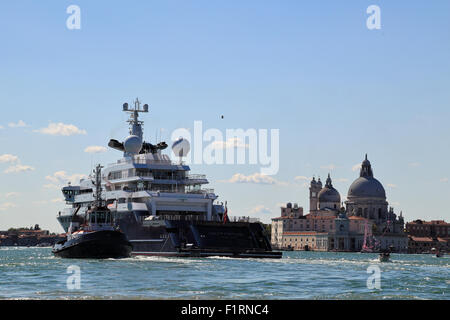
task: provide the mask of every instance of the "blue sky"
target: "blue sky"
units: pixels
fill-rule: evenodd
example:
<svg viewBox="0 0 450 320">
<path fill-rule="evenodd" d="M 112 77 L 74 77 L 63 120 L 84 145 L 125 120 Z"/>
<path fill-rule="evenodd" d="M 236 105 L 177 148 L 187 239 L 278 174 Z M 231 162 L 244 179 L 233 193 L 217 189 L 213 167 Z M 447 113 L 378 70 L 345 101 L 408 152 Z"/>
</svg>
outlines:
<svg viewBox="0 0 450 320">
<path fill-rule="evenodd" d="M 156 132 L 163 128 L 163 138 L 168 142 L 170 132 L 177 128 L 192 128 L 195 120 L 202 120 L 204 128 L 280 129 L 280 171 L 273 179 L 280 183 L 225 183 L 236 173 L 251 177 L 260 170 L 256 165 L 191 166 L 193 173 L 205 173 L 222 201 L 228 200 L 230 215 L 255 215 L 267 222 L 279 214 L 279 204 L 292 201 L 308 209 L 308 190 L 300 177 L 326 176 L 329 171 L 343 199 L 351 183 L 359 174 L 351 169 L 368 153 L 376 177 L 384 184 L 389 203 L 409 221 L 417 218 L 449 220 L 450 214 L 445 201 L 450 195 L 450 172 L 448 162 L 450 151 L 450 2 L 446 1 L 244 1 L 134 1 L 132 5 L 122 2 L 73 0 L 48 2 L 27 1 L 1 2 L 0 7 L 0 160 L 0 222 L 0 229 L 38 224 L 47 229 L 61 231 L 55 217 L 62 206 L 60 191 L 53 186 L 61 179 L 89 173 L 93 163 L 113 163 L 121 154 L 113 150 L 93 155 L 84 151 L 87 146 L 105 146 L 110 138 L 123 139 L 127 134 L 126 115 L 121 112 L 122 103 L 138 97 L 150 106 L 151 112 L 144 117 L 146 139 L 154 142 Z M 81 30 L 66 29 L 66 7 L 76 3 L 81 9 Z M 373 3 L 381 7 L 381 30 L 368 30 L 366 8 Z M 45 134 L 37 131 L 52 124 L 73 125 L 71 135 Z M 18 172 L 7 172 L 14 166 Z"/>
</svg>

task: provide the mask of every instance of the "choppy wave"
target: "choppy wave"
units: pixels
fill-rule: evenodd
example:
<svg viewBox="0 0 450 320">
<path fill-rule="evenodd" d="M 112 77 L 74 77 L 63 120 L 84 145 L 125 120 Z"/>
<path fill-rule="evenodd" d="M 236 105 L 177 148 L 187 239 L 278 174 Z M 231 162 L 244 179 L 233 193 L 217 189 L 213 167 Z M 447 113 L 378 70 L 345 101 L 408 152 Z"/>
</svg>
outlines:
<svg viewBox="0 0 450 320">
<path fill-rule="evenodd" d="M 439 259 L 429 255 L 407 255 L 393 254 L 390 263 L 380 263 L 376 254 L 318 252 L 283 252 L 283 259 L 262 259 L 219 257 L 197 258 L 138 256 L 125 259 L 87 260 L 54 258 L 49 248 L 6 247 L 0 249 L 0 282 L 1 286 L 0 299 L 450 299 L 449 287 L 450 281 L 450 259 L 446 256 Z M 367 268 L 373 265 L 378 266 L 381 273 L 381 290 L 367 289 L 368 272 Z M 79 289 L 68 289 L 67 284 L 68 277 L 67 268 L 74 265 L 79 266 L 81 279 Z"/>
</svg>

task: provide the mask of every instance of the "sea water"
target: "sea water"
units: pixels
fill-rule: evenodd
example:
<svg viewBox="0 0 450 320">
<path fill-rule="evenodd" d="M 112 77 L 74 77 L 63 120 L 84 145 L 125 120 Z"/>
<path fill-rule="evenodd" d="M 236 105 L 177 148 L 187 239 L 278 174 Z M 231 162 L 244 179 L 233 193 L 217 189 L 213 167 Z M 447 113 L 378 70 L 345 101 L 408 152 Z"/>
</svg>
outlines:
<svg viewBox="0 0 450 320">
<path fill-rule="evenodd" d="M 440 258 L 430 255 L 391 254 L 391 262 L 378 262 L 378 254 L 319 252 L 283 252 L 283 259 L 239 259 L 215 257 L 201 258 L 137 257 L 123 259 L 92 260 L 78 259 L 64 259 L 54 257 L 50 248 L 0 247 L 0 299 L 446 299 L 450 299 L 450 259 L 448 255 Z M 379 271 L 379 286 L 374 288 L 370 277 L 374 277 L 373 268 Z"/>
</svg>

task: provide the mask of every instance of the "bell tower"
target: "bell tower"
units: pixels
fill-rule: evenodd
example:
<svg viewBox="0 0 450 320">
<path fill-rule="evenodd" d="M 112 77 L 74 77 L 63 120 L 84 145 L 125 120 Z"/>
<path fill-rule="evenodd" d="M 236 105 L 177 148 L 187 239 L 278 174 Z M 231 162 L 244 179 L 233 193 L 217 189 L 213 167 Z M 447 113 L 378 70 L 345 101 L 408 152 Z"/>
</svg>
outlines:
<svg viewBox="0 0 450 320">
<path fill-rule="evenodd" d="M 312 182 L 311 180 L 309 191 L 310 189 L 310 213 L 313 213 L 317 211 L 318 207 L 318 195 L 320 191 L 322 188 L 322 183 L 319 178 L 317 182 L 315 179 L 315 177 L 313 177 Z"/>
</svg>

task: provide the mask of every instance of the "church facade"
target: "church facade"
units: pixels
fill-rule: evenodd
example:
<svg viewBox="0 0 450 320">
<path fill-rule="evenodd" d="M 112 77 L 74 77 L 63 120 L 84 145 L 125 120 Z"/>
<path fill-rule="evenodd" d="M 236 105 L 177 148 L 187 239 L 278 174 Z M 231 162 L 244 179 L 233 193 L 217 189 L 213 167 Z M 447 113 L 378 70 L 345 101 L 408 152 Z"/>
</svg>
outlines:
<svg viewBox="0 0 450 320">
<path fill-rule="evenodd" d="M 399 218 L 394 212 L 393 208 L 389 208 L 384 187 L 374 176 L 371 164 L 366 155 L 366 159 L 362 162 L 359 177 L 350 185 L 344 207 L 339 192 L 333 187 L 331 178 L 329 174 L 324 186 L 320 179 L 311 179 L 309 191 L 309 214 L 303 215 L 303 209 L 296 204 L 289 203 L 281 209 L 281 216 L 276 218 L 272 219 L 272 235 L 271 240 L 273 248 L 293 250 L 338 251 L 380 251 L 389 249 L 396 252 L 407 252 L 408 238 L 404 231 L 404 221 L 401 212 Z"/>
</svg>

